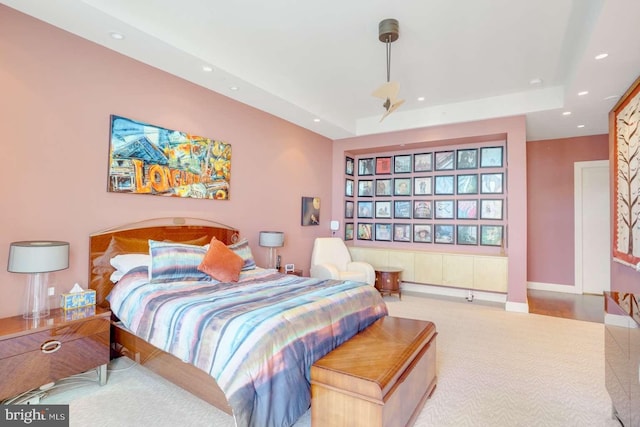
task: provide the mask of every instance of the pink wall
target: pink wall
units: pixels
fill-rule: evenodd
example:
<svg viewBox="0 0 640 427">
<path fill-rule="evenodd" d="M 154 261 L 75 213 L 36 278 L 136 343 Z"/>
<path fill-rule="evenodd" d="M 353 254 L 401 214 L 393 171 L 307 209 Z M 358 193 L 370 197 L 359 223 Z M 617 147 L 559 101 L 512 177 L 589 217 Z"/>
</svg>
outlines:
<svg viewBox="0 0 640 427">
<path fill-rule="evenodd" d="M 506 209 L 508 213 L 508 239 L 509 245 L 506 249 L 509 257 L 508 272 L 508 303 L 526 303 L 527 241 L 526 156 L 526 137 L 525 120 L 523 116 L 505 118 L 418 129 L 391 133 L 358 137 L 334 141 L 333 160 L 333 217 L 342 219 L 344 206 L 344 153 L 359 153 L 410 150 L 420 147 L 436 147 L 448 144 L 461 144 L 495 140 L 507 140 L 507 165 L 509 196 Z M 376 245 L 355 240 L 352 245 Z M 440 245 L 437 250 L 442 250 Z"/>
<path fill-rule="evenodd" d="M 527 189 L 528 223 L 527 227 L 528 241 L 528 281 L 575 286 L 574 255 L 574 163 L 581 161 L 604 160 L 608 159 L 608 134 L 583 137 L 527 142 Z"/>
<path fill-rule="evenodd" d="M 237 227 L 249 239 L 258 263 L 264 265 L 266 250 L 257 245 L 258 231 L 265 229 L 285 231 L 286 244 L 279 252 L 285 262 L 294 263 L 307 271 L 313 238 L 330 233 L 331 191 L 326 165 L 331 164 L 332 141 L 280 119 L 133 60 L 0 5 L 0 134 L 4 160 L 0 169 L 3 208 L 0 213 L 0 262 L 6 262 L 10 242 L 18 240 L 52 239 L 69 241 L 71 245 L 70 269 L 52 274 L 57 293 L 69 289 L 74 282 L 87 283 L 88 235 L 103 229 L 152 217 L 183 216 L 207 218 Z M 226 141 L 233 146 L 231 201 L 194 200 L 108 193 L 106 180 L 110 113 Z M 0 269 L 0 318 L 21 312 L 21 300 L 26 277 Z M 301 196 L 319 196 L 322 202 L 321 226 L 300 227 Z"/>
</svg>

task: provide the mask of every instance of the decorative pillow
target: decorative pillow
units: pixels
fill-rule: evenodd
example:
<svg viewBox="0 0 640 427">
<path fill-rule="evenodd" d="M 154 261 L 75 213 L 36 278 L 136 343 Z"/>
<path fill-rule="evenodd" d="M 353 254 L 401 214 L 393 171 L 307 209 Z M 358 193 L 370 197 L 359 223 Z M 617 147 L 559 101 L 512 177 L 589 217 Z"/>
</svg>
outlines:
<svg viewBox="0 0 640 427">
<path fill-rule="evenodd" d="M 227 246 L 230 249 L 242 258 L 243 258 L 244 262 L 242 269 L 242 271 L 253 269 L 256 267 L 256 264 L 253 256 L 247 239 L 244 239 L 238 242 Z"/>
<path fill-rule="evenodd" d="M 237 282 L 244 263 L 244 259 L 229 248 L 222 242 L 213 237 L 208 250 L 204 258 L 197 269 L 206 273 L 213 278 L 222 282 Z"/>
<path fill-rule="evenodd" d="M 199 266 L 207 252 L 207 247 L 194 245 L 149 240 L 149 252 L 151 259 L 151 264 L 149 270 L 149 278 L 151 283 L 162 283 L 176 281 L 185 281 L 189 280 L 198 281 L 211 281 L 210 276 L 198 270 Z"/>
</svg>

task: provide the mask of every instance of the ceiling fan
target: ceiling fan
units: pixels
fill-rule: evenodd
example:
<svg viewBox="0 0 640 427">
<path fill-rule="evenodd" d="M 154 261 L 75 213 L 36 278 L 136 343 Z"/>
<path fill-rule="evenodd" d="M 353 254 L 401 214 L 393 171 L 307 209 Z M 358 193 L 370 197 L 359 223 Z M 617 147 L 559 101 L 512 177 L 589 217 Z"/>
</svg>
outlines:
<svg viewBox="0 0 640 427">
<path fill-rule="evenodd" d="M 390 66 L 391 44 L 399 38 L 399 25 L 397 19 L 385 19 L 379 23 L 379 40 L 385 43 L 386 49 L 387 81 L 372 93 L 373 96 L 384 100 L 383 106 L 386 111 L 381 118 L 380 122 L 386 118 L 390 113 L 394 111 L 406 101 L 398 98 L 399 86 L 397 82 L 390 81 Z"/>
</svg>

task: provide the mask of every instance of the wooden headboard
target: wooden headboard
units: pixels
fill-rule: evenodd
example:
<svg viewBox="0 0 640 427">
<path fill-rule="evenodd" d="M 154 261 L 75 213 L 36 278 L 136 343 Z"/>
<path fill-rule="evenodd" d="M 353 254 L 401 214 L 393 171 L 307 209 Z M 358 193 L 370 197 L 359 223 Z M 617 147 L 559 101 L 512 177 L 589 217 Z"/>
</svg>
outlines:
<svg viewBox="0 0 640 427">
<path fill-rule="evenodd" d="M 124 225 L 99 232 L 90 235 L 89 254 L 89 288 L 96 290 L 96 305 L 107 308 L 109 304 L 106 298 L 114 285 L 109 279 L 114 270 L 110 263 L 110 259 L 115 255 L 127 253 L 149 253 L 148 240 L 170 241 L 203 245 L 208 243 L 213 236 L 226 244 L 235 243 L 239 238 L 239 230 L 210 220 L 193 218 L 157 218 Z"/>
</svg>

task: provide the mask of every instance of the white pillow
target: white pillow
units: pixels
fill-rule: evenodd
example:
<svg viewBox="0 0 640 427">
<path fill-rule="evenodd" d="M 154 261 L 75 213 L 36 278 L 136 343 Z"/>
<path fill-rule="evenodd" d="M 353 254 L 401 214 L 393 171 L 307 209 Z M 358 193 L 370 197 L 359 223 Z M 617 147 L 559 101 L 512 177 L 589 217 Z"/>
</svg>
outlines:
<svg viewBox="0 0 640 427">
<path fill-rule="evenodd" d="M 115 283 L 126 273 L 136 267 L 143 266 L 149 267 L 151 263 L 151 256 L 148 254 L 121 254 L 111 258 L 110 263 L 116 270 L 110 277 L 111 281 Z"/>
</svg>

